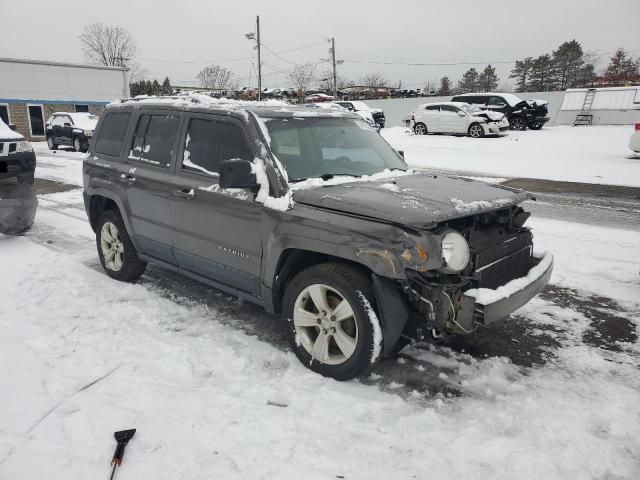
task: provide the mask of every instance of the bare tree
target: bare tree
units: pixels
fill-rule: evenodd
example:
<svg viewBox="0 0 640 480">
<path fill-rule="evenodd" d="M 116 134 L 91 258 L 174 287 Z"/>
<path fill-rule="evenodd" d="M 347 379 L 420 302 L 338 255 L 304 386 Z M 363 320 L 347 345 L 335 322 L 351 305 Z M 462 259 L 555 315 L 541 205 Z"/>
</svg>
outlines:
<svg viewBox="0 0 640 480">
<path fill-rule="evenodd" d="M 135 40 L 128 30 L 118 26 L 110 26 L 100 23 L 94 23 L 89 25 L 85 25 L 83 33 L 79 37 L 82 49 L 85 56 L 90 63 L 101 65 L 112 66 L 127 67 L 137 52 L 137 46 Z"/>
<path fill-rule="evenodd" d="M 320 73 L 319 77 L 321 82 L 320 87 L 324 90 L 329 91 L 333 91 L 333 73 L 331 69 L 328 69 Z M 337 89 L 339 90 L 353 86 L 354 82 L 339 74 L 337 74 L 336 77 Z"/>
<path fill-rule="evenodd" d="M 217 90 L 229 89 L 232 84 L 233 75 L 232 71 L 221 66 L 217 65 L 212 65 L 202 69 L 196 76 L 202 87 Z"/>
<path fill-rule="evenodd" d="M 130 71 L 129 75 L 130 79 L 130 83 L 138 82 L 145 79 L 148 74 L 148 70 L 144 68 L 137 62 L 130 62 L 128 66 Z"/>
<path fill-rule="evenodd" d="M 313 64 L 305 64 L 303 65 L 296 65 L 291 72 L 289 72 L 287 76 L 291 86 L 298 92 L 305 92 L 310 87 L 312 82 L 316 79 L 316 66 Z"/>
<path fill-rule="evenodd" d="M 361 77 L 360 82 L 361 86 L 374 87 L 387 87 L 387 79 L 383 76 L 381 72 L 373 72 Z"/>
</svg>

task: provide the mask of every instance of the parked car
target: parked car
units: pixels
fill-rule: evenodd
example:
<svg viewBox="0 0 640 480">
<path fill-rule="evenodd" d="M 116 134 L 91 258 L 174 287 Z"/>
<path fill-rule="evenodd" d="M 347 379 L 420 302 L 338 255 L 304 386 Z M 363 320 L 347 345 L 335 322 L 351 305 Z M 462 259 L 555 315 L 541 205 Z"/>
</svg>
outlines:
<svg viewBox="0 0 640 480">
<path fill-rule="evenodd" d="M 635 125 L 635 129 L 631 136 L 629 144 L 629 148 L 636 153 L 640 153 L 640 118 L 637 123 Z"/>
<path fill-rule="evenodd" d="M 71 146 L 76 152 L 87 152 L 98 120 L 98 116 L 85 112 L 57 112 L 52 114 L 46 123 L 46 136 L 49 149 L 55 150 L 62 146 Z"/>
<path fill-rule="evenodd" d="M 480 109 L 463 102 L 440 102 L 420 105 L 411 115 L 411 126 L 417 135 L 424 135 L 432 133 L 464 134 L 474 138 L 480 138 L 486 135 L 496 135 L 509 129 L 509 123 L 504 114 Z"/>
<path fill-rule="evenodd" d="M 383 110 L 378 108 L 371 108 L 365 103 L 361 101 L 339 101 L 334 103 L 336 103 L 346 108 L 350 111 L 358 113 L 359 112 L 369 112 L 371 115 L 374 121 L 380 128 L 384 128 L 386 120 Z"/>
<path fill-rule="evenodd" d="M 36 165 L 36 157 L 32 145 L 25 138 L 25 137 L 11 128 L 0 119 L 0 179 L 3 179 L 15 177 L 19 183 L 24 183 L 33 184 Z"/>
<path fill-rule="evenodd" d="M 507 116 L 510 126 L 514 130 L 524 130 L 528 127 L 534 130 L 538 130 L 542 128 L 545 123 L 551 119 L 548 116 L 548 102 L 541 100 L 524 100 L 516 95 L 509 93 L 467 93 L 460 95 L 454 96 L 451 101 L 458 102 L 465 102 L 477 107 L 503 113 Z"/>
<path fill-rule="evenodd" d="M 410 339 L 422 339 L 431 332 L 471 333 L 482 325 L 494 324 L 527 302 L 547 284 L 552 270 L 552 255 L 534 256 L 531 230 L 523 225 L 529 216 L 520 205 L 532 194 L 488 183 L 410 170 L 399 153 L 354 113 L 322 108 L 248 106 L 244 103 L 144 100 L 107 105 L 83 164 L 84 198 L 87 215 L 96 237 L 98 256 L 107 275 L 120 281 L 138 280 L 149 262 L 182 274 L 282 314 L 292 350 L 307 368 L 340 381 L 365 373 L 384 355 L 390 356 Z"/>
</svg>

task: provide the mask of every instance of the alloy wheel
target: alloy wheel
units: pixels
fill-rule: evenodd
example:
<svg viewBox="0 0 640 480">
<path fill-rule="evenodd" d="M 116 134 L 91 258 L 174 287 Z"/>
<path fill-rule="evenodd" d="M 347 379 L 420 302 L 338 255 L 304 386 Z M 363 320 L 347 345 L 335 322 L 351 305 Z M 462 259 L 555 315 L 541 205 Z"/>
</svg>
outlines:
<svg viewBox="0 0 640 480">
<path fill-rule="evenodd" d="M 426 132 L 426 127 L 422 124 L 417 124 L 414 129 L 416 135 L 424 135 Z"/>
<path fill-rule="evenodd" d="M 353 309 L 343 295 L 335 289 L 325 284 L 312 284 L 302 290 L 297 297 L 294 305 L 293 320 L 297 341 L 315 361 L 331 365 L 336 365 L 344 363 L 354 354 L 358 340 L 358 329 Z"/>
<path fill-rule="evenodd" d="M 482 136 L 483 130 L 481 126 L 479 125 L 472 125 L 470 128 L 469 133 L 471 137 L 477 138 Z"/>
<path fill-rule="evenodd" d="M 111 271 L 120 271 L 124 262 L 124 247 L 117 228 L 112 222 L 105 222 L 102 227 L 101 230 L 100 242 L 105 264 Z"/>
</svg>

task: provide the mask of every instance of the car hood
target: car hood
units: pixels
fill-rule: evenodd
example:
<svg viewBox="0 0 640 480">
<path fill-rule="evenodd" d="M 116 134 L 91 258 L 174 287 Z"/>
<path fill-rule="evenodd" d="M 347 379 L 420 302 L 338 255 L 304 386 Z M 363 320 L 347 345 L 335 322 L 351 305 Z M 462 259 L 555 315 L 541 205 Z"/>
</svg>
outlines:
<svg viewBox="0 0 640 480">
<path fill-rule="evenodd" d="M 443 221 L 512 206 L 533 197 L 530 193 L 498 185 L 446 175 L 435 175 L 424 172 L 402 175 L 382 180 L 364 181 L 357 179 L 351 182 L 332 185 L 329 181 L 323 185 L 295 190 L 293 196 L 294 202 L 306 205 L 349 214 L 372 218 L 389 223 L 400 224 L 415 227 L 431 227 Z"/>
</svg>

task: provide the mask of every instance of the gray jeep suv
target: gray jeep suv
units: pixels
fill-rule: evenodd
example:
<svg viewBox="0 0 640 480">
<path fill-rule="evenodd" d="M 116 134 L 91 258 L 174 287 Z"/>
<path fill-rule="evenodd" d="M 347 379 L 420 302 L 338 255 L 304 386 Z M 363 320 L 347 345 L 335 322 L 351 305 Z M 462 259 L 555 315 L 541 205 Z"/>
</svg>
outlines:
<svg viewBox="0 0 640 480">
<path fill-rule="evenodd" d="M 533 255 L 532 234 L 524 225 L 529 215 L 518 204 L 533 197 L 525 192 L 450 176 L 411 172 L 400 155 L 362 119 L 353 113 L 226 101 L 194 96 L 180 98 L 127 100 L 105 108 L 83 167 L 85 207 L 96 238 L 99 258 L 109 277 L 130 282 L 142 276 L 148 262 L 167 268 L 280 313 L 288 326 L 289 344 L 303 364 L 324 375 L 343 380 L 365 373 L 381 356 L 389 356 L 410 341 L 446 332 L 467 334 L 502 319 L 527 302 L 548 283 L 553 263 L 551 255 Z"/>
</svg>

